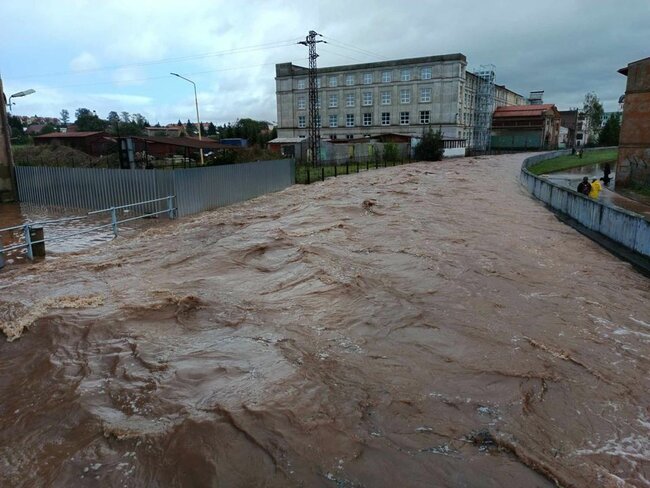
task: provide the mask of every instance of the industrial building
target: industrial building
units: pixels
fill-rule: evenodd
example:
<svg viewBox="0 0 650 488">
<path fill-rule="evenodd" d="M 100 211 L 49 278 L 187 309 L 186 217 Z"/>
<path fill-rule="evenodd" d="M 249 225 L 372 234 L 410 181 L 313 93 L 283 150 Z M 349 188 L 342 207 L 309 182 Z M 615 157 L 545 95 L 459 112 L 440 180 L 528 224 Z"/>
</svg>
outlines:
<svg viewBox="0 0 650 488">
<path fill-rule="evenodd" d="M 468 147 L 483 149 L 489 144 L 493 110 L 499 106 L 526 105 L 526 98 L 494 82 L 494 66 L 483 67 L 475 72 L 468 71 L 466 57 L 462 54 L 441 55 L 362 64 L 319 68 L 317 74 L 319 123 L 322 140 L 356 139 L 390 133 L 418 137 L 429 127 L 442 133 L 444 139 L 466 141 Z M 276 64 L 276 83 L 278 138 L 306 138 L 309 133 L 309 95 L 308 68 L 286 63 Z"/>
<path fill-rule="evenodd" d="M 557 149 L 560 131 L 561 116 L 554 104 L 535 104 L 523 106 L 507 106 L 497 107 L 493 116 L 491 148 L 503 150 L 552 149 Z"/>
</svg>

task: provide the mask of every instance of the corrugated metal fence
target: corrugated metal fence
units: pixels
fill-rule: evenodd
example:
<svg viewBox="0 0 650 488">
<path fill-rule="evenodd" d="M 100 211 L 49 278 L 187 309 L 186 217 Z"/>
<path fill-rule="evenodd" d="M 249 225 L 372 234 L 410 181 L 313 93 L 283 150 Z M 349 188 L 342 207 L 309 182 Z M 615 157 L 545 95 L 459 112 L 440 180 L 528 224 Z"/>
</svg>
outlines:
<svg viewBox="0 0 650 488">
<path fill-rule="evenodd" d="M 278 160 L 175 170 L 131 170 L 39 167 L 21 166 L 16 167 L 19 201 L 39 205 L 89 209 L 93 210 L 123 205 L 175 195 L 179 216 L 187 215 L 242 201 L 286 188 L 294 183 L 294 160 Z"/>
<path fill-rule="evenodd" d="M 571 217 L 584 226 L 593 231 L 601 233 L 616 242 L 646 257 L 650 257 L 650 222 L 641 215 L 591 199 L 588 197 L 550 182 L 531 173 L 527 168 L 541 161 L 570 153 L 569 149 L 545 153 L 528 158 L 523 161 L 520 176 L 520 180 L 534 196 L 556 210 Z"/>
</svg>

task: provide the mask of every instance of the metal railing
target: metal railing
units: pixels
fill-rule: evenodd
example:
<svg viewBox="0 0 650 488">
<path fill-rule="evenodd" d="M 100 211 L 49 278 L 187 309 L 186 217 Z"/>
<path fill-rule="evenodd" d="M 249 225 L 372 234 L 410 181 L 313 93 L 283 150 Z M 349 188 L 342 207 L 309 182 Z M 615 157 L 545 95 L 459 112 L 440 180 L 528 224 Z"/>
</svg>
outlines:
<svg viewBox="0 0 650 488">
<path fill-rule="evenodd" d="M 21 244 L 17 244 L 7 247 L 3 247 L 0 241 L 0 267 L 2 267 L 3 261 L 2 256 L 6 252 L 18 249 L 27 248 L 27 256 L 30 260 L 34 260 L 33 246 L 47 242 L 67 239 L 90 232 L 110 227 L 115 237 L 118 237 L 118 226 L 123 223 L 167 213 L 170 219 L 176 218 L 177 209 L 174 205 L 174 201 L 175 195 L 170 195 L 166 197 L 114 207 L 89 212 L 85 215 L 80 216 L 34 222 L 29 222 L 25 224 L 0 229 L 0 233 L 22 229 L 25 242 Z M 92 215 L 101 214 L 110 212 L 111 222 L 109 223 L 78 231 L 46 239 L 32 240 L 31 234 L 33 229 L 44 225 L 85 219 Z M 118 220 L 117 211 L 130 208 L 156 203 L 162 201 L 167 201 L 167 207 L 163 210 L 151 212 L 129 218 Z"/>
</svg>

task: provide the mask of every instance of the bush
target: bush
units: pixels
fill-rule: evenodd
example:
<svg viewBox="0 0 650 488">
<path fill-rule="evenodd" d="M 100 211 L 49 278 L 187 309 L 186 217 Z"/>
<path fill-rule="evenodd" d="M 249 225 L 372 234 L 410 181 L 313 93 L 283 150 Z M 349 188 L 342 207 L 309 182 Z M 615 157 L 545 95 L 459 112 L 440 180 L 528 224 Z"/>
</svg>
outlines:
<svg viewBox="0 0 650 488">
<path fill-rule="evenodd" d="M 385 143 L 383 150 L 383 157 L 384 161 L 389 162 L 394 162 L 399 160 L 399 153 L 397 145 L 393 143 Z"/>
<path fill-rule="evenodd" d="M 423 134 L 422 138 L 415 148 L 414 153 L 415 159 L 429 161 L 437 161 L 442 159 L 443 155 L 443 145 L 442 136 L 439 131 L 434 133 L 430 127 L 429 130 Z"/>
</svg>

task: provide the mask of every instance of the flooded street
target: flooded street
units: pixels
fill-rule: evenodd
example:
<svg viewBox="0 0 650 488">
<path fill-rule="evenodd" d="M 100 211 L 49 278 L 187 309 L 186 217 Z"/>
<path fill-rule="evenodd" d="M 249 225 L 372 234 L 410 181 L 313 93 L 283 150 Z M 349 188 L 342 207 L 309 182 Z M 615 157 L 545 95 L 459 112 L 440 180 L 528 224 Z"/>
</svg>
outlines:
<svg viewBox="0 0 650 488">
<path fill-rule="evenodd" d="M 59 255 L 56 260 L 0 270 L 0 326 L 10 340 L 0 342 L 0 486 L 329 487 L 650 487 L 650 280 L 558 220 L 517 183 L 524 154 L 448 160 L 383 169 L 300 186 L 115 240 L 74 255 Z"/>
</svg>

